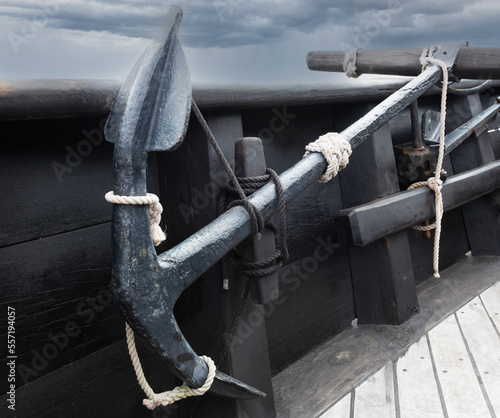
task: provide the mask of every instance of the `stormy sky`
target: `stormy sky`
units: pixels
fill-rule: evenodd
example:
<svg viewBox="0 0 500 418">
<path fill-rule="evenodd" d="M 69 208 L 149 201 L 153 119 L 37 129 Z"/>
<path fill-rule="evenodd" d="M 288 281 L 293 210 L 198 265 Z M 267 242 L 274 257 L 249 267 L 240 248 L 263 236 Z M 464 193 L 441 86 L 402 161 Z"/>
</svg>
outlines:
<svg viewBox="0 0 500 418">
<path fill-rule="evenodd" d="M 185 10 L 180 35 L 194 82 L 284 83 L 293 82 L 325 82 L 338 75 L 308 71 L 305 62 L 307 52 L 313 50 L 335 50 L 353 47 L 366 49 L 420 47 L 446 42 L 469 41 L 470 45 L 500 47 L 497 33 L 500 4 L 498 0 L 295 0 L 181 0 L 174 2 L 162 0 L 143 1 L 135 0 L 28 0 L 18 1 L 0 0 L 0 78 L 4 80 L 26 78 L 124 78 L 161 24 L 170 4 L 178 4 Z"/>
</svg>

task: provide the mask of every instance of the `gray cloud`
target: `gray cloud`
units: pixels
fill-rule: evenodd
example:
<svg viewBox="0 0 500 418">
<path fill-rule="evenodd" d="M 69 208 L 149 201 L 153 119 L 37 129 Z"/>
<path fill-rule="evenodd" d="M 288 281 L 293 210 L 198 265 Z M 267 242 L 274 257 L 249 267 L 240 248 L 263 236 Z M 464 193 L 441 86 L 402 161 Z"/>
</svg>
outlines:
<svg viewBox="0 0 500 418">
<path fill-rule="evenodd" d="M 341 0 L 188 0 L 177 2 L 185 9 L 180 33 L 182 42 L 190 59 L 194 78 L 253 82 L 258 77 L 278 81 L 311 77 L 304 65 L 305 55 L 309 50 L 340 49 L 348 45 L 363 48 L 419 47 L 434 43 L 468 40 L 475 46 L 497 46 L 496 19 L 500 12 L 500 3 L 496 0 L 354 0 L 349 2 Z M 9 58 L 1 62 L 3 74 L 45 73 L 58 74 L 66 68 L 70 77 L 100 77 L 112 74 L 124 76 L 161 23 L 168 7 L 174 1 L 98 0 L 90 2 L 83 0 L 27 0 L 19 2 L 0 0 L 0 25 L 3 29 L 0 39 L 2 55 Z M 19 54 L 14 55 L 8 41 L 8 33 L 24 37 L 30 26 L 35 25 L 36 32 L 19 45 Z M 55 11 L 43 20 L 43 9 Z M 317 72 L 313 77 L 324 77 Z"/>
</svg>

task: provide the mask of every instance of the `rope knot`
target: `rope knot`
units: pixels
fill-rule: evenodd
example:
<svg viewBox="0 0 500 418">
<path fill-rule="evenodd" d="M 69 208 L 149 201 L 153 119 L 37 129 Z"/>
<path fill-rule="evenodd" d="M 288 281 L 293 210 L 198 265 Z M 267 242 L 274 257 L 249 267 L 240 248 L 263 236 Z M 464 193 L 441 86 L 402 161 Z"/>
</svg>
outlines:
<svg viewBox="0 0 500 418">
<path fill-rule="evenodd" d="M 305 147 L 306 151 L 304 157 L 313 152 L 317 152 L 322 153 L 328 165 L 326 170 L 318 180 L 320 182 L 327 182 L 337 175 L 339 171 L 347 166 L 352 151 L 350 143 L 342 137 L 339 133 L 332 132 L 321 136 L 315 141 L 310 143 Z"/>
<path fill-rule="evenodd" d="M 441 190 L 443 182 L 440 178 L 432 177 L 430 177 L 426 182 L 429 189 L 433 190 L 436 194 L 437 193 Z"/>
</svg>

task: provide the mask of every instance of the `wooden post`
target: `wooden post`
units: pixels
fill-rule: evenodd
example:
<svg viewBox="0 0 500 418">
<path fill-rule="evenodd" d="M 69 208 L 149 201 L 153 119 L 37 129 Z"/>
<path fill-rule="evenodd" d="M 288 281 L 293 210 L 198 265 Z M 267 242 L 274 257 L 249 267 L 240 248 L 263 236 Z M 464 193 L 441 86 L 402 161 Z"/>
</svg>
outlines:
<svg viewBox="0 0 500 418">
<path fill-rule="evenodd" d="M 198 123 L 193 119 L 190 124 L 185 143 L 173 153 L 161 153 L 159 164 L 165 202 L 178 201 L 177 206 L 165 205 L 169 245 L 174 245 L 200 229 L 218 216 L 218 198 L 227 185 L 229 179 L 219 159 L 208 142 Z M 243 281 L 234 276 L 228 291 L 223 291 L 221 263 L 217 264 L 210 269 L 181 296 L 174 312 L 184 334 L 197 353 L 209 355 L 215 360 L 222 348 L 233 321 L 244 286 Z M 220 367 L 221 371 L 265 392 L 267 398 L 248 401 L 239 401 L 204 395 L 203 400 L 189 399 L 179 404 L 179 416 L 189 416 L 195 402 L 200 402 L 195 416 L 210 418 L 275 417 L 265 323 L 264 319 L 258 326 L 253 326 L 251 335 L 242 342 L 233 344 L 227 357 Z M 243 133 L 240 113 L 232 111 L 222 112 L 206 113 L 205 118 L 228 161 L 234 169 L 234 143 Z M 241 321 L 252 324 L 248 317 L 254 318 L 257 307 L 248 299 Z"/>
<path fill-rule="evenodd" d="M 350 248 L 349 253 L 356 311 L 359 323 L 401 324 L 408 320 L 418 309 L 418 303 L 412 265 L 412 260 L 406 231 L 401 231 L 361 248 Z M 399 191 L 398 178 L 395 163 L 390 130 L 387 123 L 367 139 L 353 154 L 347 168 L 341 172 L 340 177 L 344 207 L 355 206 Z M 343 124 L 348 124 L 368 111 L 372 106 L 357 106 L 355 110 L 349 109 L 334 114 Z M 344 126 L 334 126 L 338 130 Z"/>
<path fill-rule="evenodd" d="M 463 206 L 462 208 L 470 249 L 473 255 L 500 255 L 500 214 L 497 208 L 500 201 L 500 192 L 493 192 Z M 455 173 L 460 173 L 495 160 L 487 125 L 479 128 L 466 140 L 450 154 L 453 167 Z M 448 107 L 451 117 L 447 128 L 451 130 L 467 119 L 476 115 L 483 110 L 480 98 L 478 94 L 467 96 L 460 96 L 450 97 Z"/>
</svg>

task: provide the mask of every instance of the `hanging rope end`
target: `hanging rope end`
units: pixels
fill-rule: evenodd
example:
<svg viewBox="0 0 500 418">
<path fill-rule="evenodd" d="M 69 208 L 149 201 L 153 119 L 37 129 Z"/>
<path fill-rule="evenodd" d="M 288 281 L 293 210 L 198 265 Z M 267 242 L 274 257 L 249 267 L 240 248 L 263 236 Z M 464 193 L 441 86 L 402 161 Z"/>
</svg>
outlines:
<svg viewBox="0 0 500 418">
<path fill-rule="evenodd" d="M 434 270 L 434 277 L 436 278 L 440 278 L 439 270 Z"/>
</svg>

